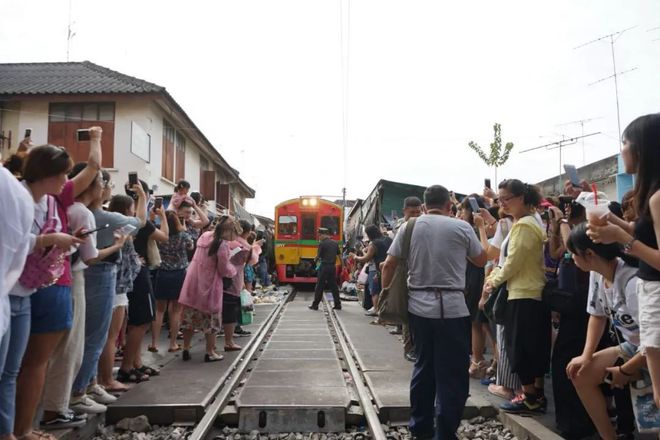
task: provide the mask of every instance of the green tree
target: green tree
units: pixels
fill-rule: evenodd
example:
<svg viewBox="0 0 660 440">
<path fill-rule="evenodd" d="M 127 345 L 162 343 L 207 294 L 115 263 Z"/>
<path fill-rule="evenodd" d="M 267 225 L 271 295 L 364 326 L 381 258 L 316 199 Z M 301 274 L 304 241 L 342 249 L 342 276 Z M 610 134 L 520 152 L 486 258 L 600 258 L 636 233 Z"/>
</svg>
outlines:
<svg viewBox="0 0 660 440">
<path fill-rule="evenodd" d="M 501 126 L 499 123 L 495 123 L 493 127 L 494 133 L 494 138 L 492 143 L 490 143 L 490 151 L 488 155 L 478 144 L 473 141 L 468 142 L 468 146 L 477 153 L 480 158 L 489 166 L 495 168 L 495 182 L 497 182 L 497 169 L 506 163 L 509 157 L 514 144 L 510 142 L 507 143 L 502 150 L 501 130 Z"/>
</svg>

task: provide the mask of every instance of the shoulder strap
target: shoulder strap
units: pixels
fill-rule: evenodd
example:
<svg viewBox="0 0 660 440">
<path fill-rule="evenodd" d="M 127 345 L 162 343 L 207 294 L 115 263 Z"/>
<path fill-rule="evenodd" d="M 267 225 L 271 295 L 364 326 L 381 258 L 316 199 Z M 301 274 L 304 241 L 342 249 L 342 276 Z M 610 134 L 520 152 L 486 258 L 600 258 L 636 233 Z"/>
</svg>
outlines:
<svg viewBox="0 0 660 440">
<path fill-rule="evenodd" d="M 411 239 L 413 231 L 417 218 L 412 218 L 408 220 L 406 227 L 405 232 L 403 239 L 403 258 L 407 260 L 409 258 L 411 243 Z"/>
</svg>

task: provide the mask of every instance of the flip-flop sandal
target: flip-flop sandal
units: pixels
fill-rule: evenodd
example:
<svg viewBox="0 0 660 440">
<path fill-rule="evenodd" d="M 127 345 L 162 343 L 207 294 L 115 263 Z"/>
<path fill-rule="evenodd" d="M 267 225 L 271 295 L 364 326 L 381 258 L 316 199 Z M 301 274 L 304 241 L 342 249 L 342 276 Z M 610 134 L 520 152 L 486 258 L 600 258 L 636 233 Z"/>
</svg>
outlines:
<svg viewBox="0 0 660 440">
<path fill-rule="evenodd" d="M 168 352 L 171 353 L 177 352 L 182 350 L 182 348 L 180 345 L 176 348 L 170 348 L 169 347 Z"/>
<path fill-rule="evenodd" d="M 159 351 L 157 347 L 153 346 L 149 345 L 151 346 L 148 346 L 148 351 L 154 353 L 158 353 L 158 351 Z"/>
<path fill-rule="evenodd" d="M 225 346 L 224 349 L 225 352 L 238 351 L 242 350 L 242 347 L 233 346 L 235 347 L 227 346 Z"/>
<path fill-rule="evenodd" d="M 57 438 L 51 434 L 36 430 L 32 430 L 32 431 L 28 433 L 21 436 L 17 437 L 18 440 L 26 439 L 31 436 L 36 436 L 38 439 L 43 440 L 57 440 Z"/>
<path fill-rule="evenodd" d="M 149 380 L 149 376 L 140 372 L 135 369 L 133 369 L 128 372 L 121 371 L 120 369 L 117 373 L 117 381 L 124 383 L 138 383 Z"/>
<path fill-rule="evenodd" d="M 135 368 L 135 370 L 141 373 L 145 374 L 149 376 L 156 376 L 160 375 L 160 371 L 156 368 L 144 365 L 138 368 Z"/>
<path fill-rule="evenodd" d="M 110 393 L 123 393 L 129 390 L 130 388 L 128 387 L 124 389 L 105 387 L 105 390 Z M 120 380 L 119 382 L 121 382 Z"/>
</svg>

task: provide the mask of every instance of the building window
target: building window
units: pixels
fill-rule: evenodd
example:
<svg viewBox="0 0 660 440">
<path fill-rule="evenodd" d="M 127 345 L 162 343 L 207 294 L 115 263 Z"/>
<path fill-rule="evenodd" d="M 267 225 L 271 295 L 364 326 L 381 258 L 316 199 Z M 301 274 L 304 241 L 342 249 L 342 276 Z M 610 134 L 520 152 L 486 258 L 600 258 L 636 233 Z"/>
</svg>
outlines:
<svg viewBox="0 0 660 440">
<path fill-rule="evenodd" d="M 185 179 L 185 162 L 186 140 L 182 133 L 176 130 L 168 121 L 164 120 L 163 127 L 162 177 L 172 182 Z"/>
<path fill-rule="evenodd" d="M 297 234 L 297 217 L 292 215 L 290 216 L 280 216 L 278 220 L 278 233 L 281 235 L 293 235 Z"/>
<path fill-rule="evenodd" d="M 163 139 L 162 162 L 162 177 L 170 181 L 174 181 L 174 169 L 175 141 L 176 133 L 174 127 L 165 120 L 163 123 Z"/>
<path fill-rule="evenodd" d="M 185 178 L 185 158 L 186 144 L 185 139 L 181 133 L 177 132 L 175 140 L 176 154 L 175 162 L 176 170 L 176 181 L 178 181 Z"/>
<path fill-rule="evenodd" d="M 102 146 L 102 167 L 111 169 L 114 165 L 114 132 L 115 104 L 111 102 L 99 103 L 85 102 L 83 103 L 51 103 L 49 109 L 48 143 L 65 147 L 75 162 L 87 161 L 89 153 L 89 142 L 77 142 L 76 130 L 98 125 L 103 129 Z"/>
</svg>

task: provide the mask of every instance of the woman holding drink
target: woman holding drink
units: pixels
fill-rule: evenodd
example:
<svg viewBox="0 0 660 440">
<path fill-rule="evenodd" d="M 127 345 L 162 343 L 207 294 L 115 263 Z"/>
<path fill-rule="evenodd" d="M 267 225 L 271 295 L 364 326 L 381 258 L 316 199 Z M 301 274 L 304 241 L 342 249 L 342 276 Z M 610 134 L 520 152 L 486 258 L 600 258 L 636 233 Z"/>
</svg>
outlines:
<svg viewBox="0 0 660 440">
<path fill-rule="evenodd" d="M 636 118 L 624 131 L 622 155 L 627 172 L 637 174 L 634 192 L 634 203 L 637 219 L 633 225 L 609 216 L 604 218 L 589 216 L 589 235 L 595 243 L 620 243 L 626 253 L 639 259 L 638 283 L 637 288 L 639 305 L 640 339 L 640 348 L 647 358 L 647 362 L 653 384 L 655 405 L 660 408 L 660 251 L 657 246 L 660 239 L 660 112 Z"/>
</svg>

